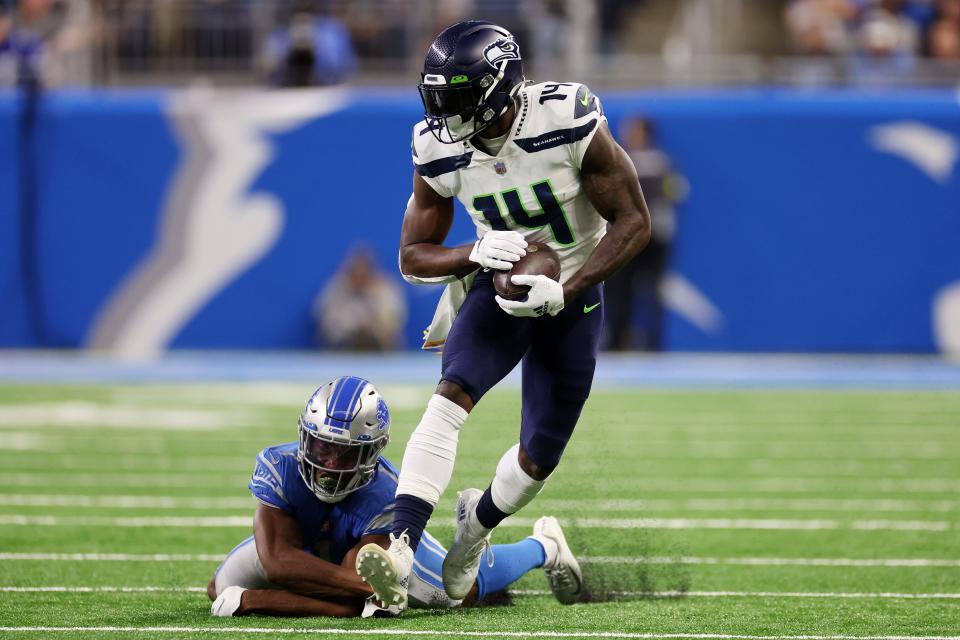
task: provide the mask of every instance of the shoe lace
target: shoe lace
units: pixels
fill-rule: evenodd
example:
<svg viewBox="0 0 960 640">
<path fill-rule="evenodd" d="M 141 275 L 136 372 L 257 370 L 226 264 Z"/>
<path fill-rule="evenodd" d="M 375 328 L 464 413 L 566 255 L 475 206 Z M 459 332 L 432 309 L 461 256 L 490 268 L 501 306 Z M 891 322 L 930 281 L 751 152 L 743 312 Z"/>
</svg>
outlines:
<svg viewBox="0 0 960 640">
<path fill-rule="evenodd" d="M 468 554 L 472 555 L 476 553 L 481 546 L 484 550 L 480 553 L 486 555 L 486 560 L 488 567 L 494 567 L 494 561 L 493 548 L 490 541 L 489 536 L 485 536 L 471 545 L 468 549 Z"/>
<path fill-rule="evenodd" d="M 391 543 L 391 547 L 396 544 L 400 551 L 404 549 L 404 548 L 409 547 L 409 537 L 406 530 L 398 535 L 393 533 L 389 533 L 389 539 Z"/>
</svg>

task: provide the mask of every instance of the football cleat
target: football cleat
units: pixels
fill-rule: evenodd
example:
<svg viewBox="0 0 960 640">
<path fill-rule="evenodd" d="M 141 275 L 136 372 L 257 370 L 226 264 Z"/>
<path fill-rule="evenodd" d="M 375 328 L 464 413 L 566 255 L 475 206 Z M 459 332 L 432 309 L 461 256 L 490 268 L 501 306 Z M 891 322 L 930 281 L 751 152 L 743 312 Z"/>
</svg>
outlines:
<svg viewBox="0 0 960 640">
<path fill-rule="evenodd" d="M 220 617 L 233 617 L 240 606 L 242 595 L 247 589 L 237 586 L 230 586 L 225 589 L 218 596 L 211 606 L 211 616 Z"/>
<path fill-rule="evenodd" d="M 569 547 L 559 523 L 554 516 L 543 516 L 534 523 L 533 537 L 543 544 L 547 557 L 543 567 L 555 598 L 562 604 L 575 604 L 579 599 L 583 589 L 583 582 L 582 573 L 578 562 Z"/>
<path fill-rule="evenodd" d="M 443 584 L 448 596 L 453 600 L 461 600 L 465 598 L 476 580 L 484 550 L 489 548 L 491 530 L 482 526 L 476 518 L 476 505 L 484 492 L 472 487 L 459 493 L 456 507 L 457 525 L 454 541 L 443 562 L 442 571 Z M 488 561 L 492 561 L 492 555 L 488 552 Z"/>
<path fill-rule="evenodd" d="M 358 574 L 373 590 L 377 598 L 386 608 L 399 613 L 406 609 L 408 602 L 407 594 L 409 577 L 412 569 L 414 554 L 409 545 L 409 537 L 404 533 L 399 536 L 390 533 L 391 546 L 387 549 L 375 543 L 368 544 L 361 548 L 356 559 L 356 569 Z"/>
</svg>

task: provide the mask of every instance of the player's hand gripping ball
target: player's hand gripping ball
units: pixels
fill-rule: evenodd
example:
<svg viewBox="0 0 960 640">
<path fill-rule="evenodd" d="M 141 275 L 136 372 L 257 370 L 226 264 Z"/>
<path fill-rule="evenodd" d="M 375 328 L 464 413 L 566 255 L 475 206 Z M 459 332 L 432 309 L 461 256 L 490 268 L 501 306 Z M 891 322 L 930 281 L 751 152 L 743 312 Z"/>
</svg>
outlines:
<svg viewBox="0 0 960 640">
<path fill-rule="evenodd" d="M 519 232 L 507 230 L 488 230 L 475 244 L 471 251 L 469 259 L 485 269 L 502 270 L 509 270 L 515 262 L 523 258 L 526 253 L 527 242 Z"/>
<path fill-rule="evenodd" d="M 515 263 L 509 271 L 498 271 L 494 273 L 494 287 L 498 295 L 497 303 L 509 314 L 521 317 L 537 317 L 545 314 L 556 315 L 564 306 L 562 287 L 559 283 L 561 268 L 559 255 L 546 244 L 539 242 L 529 242 L 526 251 L 526 255 Z"/>
</svg>

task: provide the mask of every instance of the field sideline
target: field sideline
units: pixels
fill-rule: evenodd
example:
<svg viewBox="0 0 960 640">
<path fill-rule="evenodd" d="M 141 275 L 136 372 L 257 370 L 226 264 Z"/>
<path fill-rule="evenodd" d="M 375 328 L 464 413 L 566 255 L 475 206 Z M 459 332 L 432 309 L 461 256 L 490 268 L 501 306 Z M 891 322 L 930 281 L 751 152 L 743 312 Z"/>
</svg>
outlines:
<svg viewBox="0 0 960 640">
<path fill-rule="evenodd" d="M 295 439 L 298 409 L 312 390 L 310 382 L 255 382 L 242 383 L 140 384 L 5 384 L 0 387 L 0 636 L 22 638 L 263 636 L 308 634 L 312 637 L 535 637 L 832 639 L 853 638 L 960 638 L 960 398 L 956 390 L 676 389 L 598 387 L 592 396 L 563 463 L 539 500 L 497 532 L 495 542 L 523 537 L 538 514 L 552 513 L 568 524 L 571 543 L 582 557 L 596 601 L 562 608 L 547 595 L 544 576 L 532 573 L 517 584 L 512 605 L 437 613 L 414 611 L 397 620 L 335 620 L 211 619 L 203 590 L 219 559 L 249 532 L 253 501 L 245 488 L 255 455 L 263 446 Z M 486 484 L 501 453 L 515 437 L 519 415 L 519 392 L 510 388 L 487 396 L 464 428 L 454 481 L 430 528 L 445 543 L 452 537 L 452 489 Z M 394 437 L 386 455 L 395 461 L 430 392 L 429 385 L 384 385 L 382 389 L 394 418 Z"/>
</svg>

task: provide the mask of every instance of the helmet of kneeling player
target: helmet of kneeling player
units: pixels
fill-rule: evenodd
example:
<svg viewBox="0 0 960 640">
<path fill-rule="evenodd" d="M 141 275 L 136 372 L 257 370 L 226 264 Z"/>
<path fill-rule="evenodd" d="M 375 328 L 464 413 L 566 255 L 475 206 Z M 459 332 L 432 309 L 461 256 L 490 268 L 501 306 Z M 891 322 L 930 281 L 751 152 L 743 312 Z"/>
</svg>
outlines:
<svg viewBox="0 0 960 640">
<path fill-rule="evenodd" d="M 319 499 L 325 502 L 337 502 L 373 481 L 376 473 L 379 455 L 389 441 L 390 416 L 385 402 L 374 386 L 365 379 L 345 375 L 321 387 L 310 397 L 299 419 L 299 444 L 297 456 L 300 474 L 306 484 Z"/>
<path fill-rule="evenodd" d="M 448 27 L 437 36 L 429 48 L 424 65 L 419 88 L 425 109 L 424 117 L 432 133 L 440 142 L 449 144 L 467 139 L 489 126 L 507 111 L 524 82 L 522 63 L 519 48 L 510 32 L 502 27 L 486 21 L 463 21 Z"/>
</svg>

